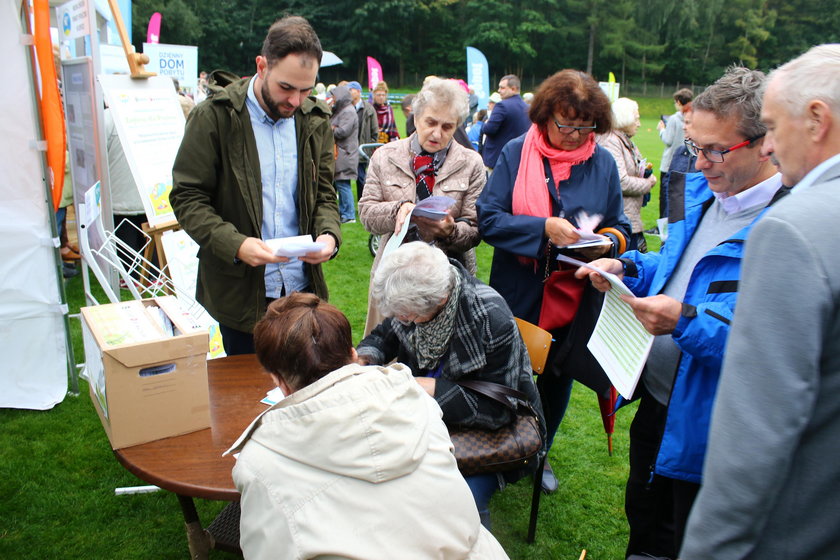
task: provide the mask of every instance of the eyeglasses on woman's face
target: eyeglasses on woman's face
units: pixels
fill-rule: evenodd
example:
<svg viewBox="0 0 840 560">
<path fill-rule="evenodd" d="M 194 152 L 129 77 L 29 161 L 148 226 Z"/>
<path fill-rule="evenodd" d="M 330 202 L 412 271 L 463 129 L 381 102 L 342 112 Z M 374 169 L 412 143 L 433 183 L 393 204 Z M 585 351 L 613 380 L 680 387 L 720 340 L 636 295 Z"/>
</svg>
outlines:
<svg viewBox="0 0 840 560">
<path fill-rule="evenodd" d="M 694 143 L 689 137 L 684 140 L 685 147 L 693 157 L 697 157 L 701 153 L 711 163 L 724 163 L 724 155 L 731 152 L 750 145 L 766 135 L 763 133 L 743 141 L 723 150 L 716 150 L 707 148 L 703 148 Z"/>
<path fill-rule="evenodd" d="M 559 132 L 564 135 L 568 136 L 574 133 L 581 135 L 593 131 L 597 128 L 597 123 L 590 126 L 576 126 L 572 125 L 562 124 L 554 117 L 553 121 Z"/>
</svg>

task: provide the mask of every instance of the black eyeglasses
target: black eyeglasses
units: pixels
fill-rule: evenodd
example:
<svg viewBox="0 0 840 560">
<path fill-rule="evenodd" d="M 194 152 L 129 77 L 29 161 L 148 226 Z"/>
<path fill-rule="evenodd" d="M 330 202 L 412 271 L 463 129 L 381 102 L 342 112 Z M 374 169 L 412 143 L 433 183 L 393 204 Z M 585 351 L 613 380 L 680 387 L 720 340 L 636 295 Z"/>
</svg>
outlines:
<svg viewBox="0 0 840 560">
<path fill-rule="evenodd" d="M 692 156 L 697 157 L 702 152 L 705 158 L 712 163 L 723 163 L 725 154 L 747 146 L 762 138 L 765 134 L 763 133 L 734 145 L 729 148 L 722 150 L 714 150 L 707 148 L 702 148 L 698 146 L 691 140 L 687 138 L 684 141 L 685 147 Z"/>
<path fill-rule="evenodd" d="M 583 134 L 583 133 L 597 128 L 597 124 L 593 124 L 592 126 L 579 126 L 565 125 L 561 124 L 555 119 L 553 119 L 556 126 L 562 135 L 570 135 L 575 132 L 579 134 Z"/>
</svg>

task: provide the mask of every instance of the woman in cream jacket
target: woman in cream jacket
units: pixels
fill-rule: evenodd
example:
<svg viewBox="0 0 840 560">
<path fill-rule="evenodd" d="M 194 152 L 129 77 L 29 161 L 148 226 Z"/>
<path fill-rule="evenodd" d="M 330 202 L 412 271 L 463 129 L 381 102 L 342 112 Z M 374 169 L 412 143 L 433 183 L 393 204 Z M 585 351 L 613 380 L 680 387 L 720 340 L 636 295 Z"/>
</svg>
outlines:
<svg viewBox="0 0 840 560">
<path fill-rule="evenodd" d="M 232 476 L 241 496 L 240 544 L 246 559 L 364 558 L 368 560 L 400 558 L 445 559 L 504 559 L 508 558 L 494 537 L 481 526 L 476 506 L 466 482 L 457 469 L 451 442 L 438 405 L 416 382 L 408 368 L 400 364 L 384 367 L 358 365 L 348 322 L 341 311 L 308 293 L 295 293 L 272 303 L 254 331 L 258 359 L 287 397 L 261 414 L 228 452 L 240 451 Z"/>
</svg>

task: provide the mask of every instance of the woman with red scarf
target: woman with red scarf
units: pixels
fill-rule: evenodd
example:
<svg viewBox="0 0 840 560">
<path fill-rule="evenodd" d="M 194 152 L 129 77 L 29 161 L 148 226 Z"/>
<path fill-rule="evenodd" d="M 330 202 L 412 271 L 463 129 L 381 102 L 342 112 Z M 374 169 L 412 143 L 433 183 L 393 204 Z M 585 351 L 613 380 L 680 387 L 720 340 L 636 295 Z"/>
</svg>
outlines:
<svg viewBox="0 0 840 560">
<path fill-rule="evenodd" d="M 388 143 L 400 139 L 394 116 L 393 109 L 388 102 L 387 96 L 389 91 L 386 82 L 380 81 L 375 87 L 373 91 L 373 106 L 376 112 L 378 125 L 379 129 L 378 142 L 383 143 Z"/>
<path fill-rule="evenodd" d="M 621 187 L 615 161 L 609 152 L 595 143 L 595 135 L 609 132 L 612 127 L 610 102 L 590 75 L 574 70 L 562 70 L 540 84 L 529 111 L 532 126 L 527 133 L 506 145 L 477 203 L 479 230 L 484 240 L 495 247 L 489 284 L 504 297 L 515 316 L 540 325 L 551 331 L 555 340 L 546 370 L 538 380 L 547 424 L 549 448 L 565 412 L 574 379 L 586 374 L 568 366 L 570 357 L 577 359 L 586 350 L 586 341 L 573 338 L 575 319 L 584 309 L 591 317 L 594 303 L 586 295 L 586 287 L 575 283 L 572 270 L 566 273 L 556 259 L 559 252 L 584 261 L 623 252 L 630 234 L 630 224 L 624 213 Z M 563 277 L 563 291 L 568 296 L 559 307 L 548 307 L 556 298 L 544 298 L 544 279 Z M 580 231 L 603 232 L 609 243 L 582 249 L 565 248 L 580 241 Z M 542 489 L 549 493 L 557 490 L 557 481 L 547 460 Z"/>
</svg>

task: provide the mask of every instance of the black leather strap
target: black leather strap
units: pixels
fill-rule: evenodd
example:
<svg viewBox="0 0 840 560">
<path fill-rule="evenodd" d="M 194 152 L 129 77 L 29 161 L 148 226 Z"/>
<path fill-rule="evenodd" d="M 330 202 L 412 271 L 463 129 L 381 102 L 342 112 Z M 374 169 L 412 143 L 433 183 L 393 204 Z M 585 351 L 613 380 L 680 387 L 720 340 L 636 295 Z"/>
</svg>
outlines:
<svg viewBox="0 0 840 560">
<path fill-rule="evenodd" d="M 526 394 L 519 391 L 503 385 L 491 382 L 471 380 L 456 381 L 458 385 L 484 395 L 497 401 L 503 404 L 511 410 L 516 411 L 518 407 L 510 402 L 507 397 L 511 397 L 525 404 L 529 404 L 529 400 Z"/>
</svg>

